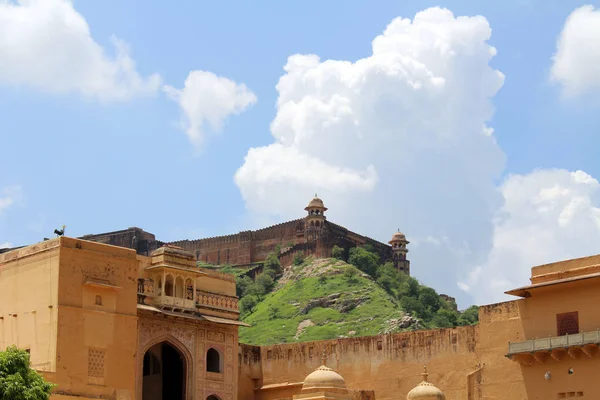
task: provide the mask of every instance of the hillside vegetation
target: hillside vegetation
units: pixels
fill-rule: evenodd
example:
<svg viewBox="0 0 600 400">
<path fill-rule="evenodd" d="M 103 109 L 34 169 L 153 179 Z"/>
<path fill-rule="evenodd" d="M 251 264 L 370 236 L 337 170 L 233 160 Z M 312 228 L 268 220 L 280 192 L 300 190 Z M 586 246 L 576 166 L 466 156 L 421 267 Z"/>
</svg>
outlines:
<svg viewBox="0 0 600 400">
<path fill-rule="evenodd" d="M 270 254 L 265 263 L 263 273 L 253 281 L 248 277 L 237 273 L 239 303 L 242 320 L 252 325 L 252 328 L 240 328 L 240 342 L 261 345 L 372 335 L 412 330 L 473 324 L 477 323 L 477 307 L 472 307 L 462 312 L 457 311 L 455 304 L 441 297 L 431 288 L 422 285 L 415 279 L 395 270 L 391 264 L 380 264 L 378 255 L 367 248 L 354 248 L 346 256 L 341 249 L 334 249 L 333 255 L 337 258 L 315 260 L 310 257 L 304 259 L 300 256 L 295 259 L 293 265 L 282 270 L 276 254 Z M 220 269 L 231 274 L 231 266 Z"/>
</svg>

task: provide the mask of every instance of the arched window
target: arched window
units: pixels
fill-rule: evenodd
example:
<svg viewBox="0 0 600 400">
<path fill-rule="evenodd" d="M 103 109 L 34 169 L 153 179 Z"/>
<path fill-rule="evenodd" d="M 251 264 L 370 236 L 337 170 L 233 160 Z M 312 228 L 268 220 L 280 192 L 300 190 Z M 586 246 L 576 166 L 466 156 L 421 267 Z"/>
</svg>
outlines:
<svg viewBox="0 0 600 400">
<path fill-rule="evenodd" d="M 315 227 L 319 227 L 320 225 L 320 221 L 316 221 L 315 225 L 317 226 Z"/>
<path fill-rule="evenodd" d="M 100 295 L 96 295 L 95 298 L 95 303 L 96 305 L 100 305 L 101 307 L 102 303 L 102 297 Z"/>
<path fill-rule="evenodd" d="M 178 277 L 176 278 L 175 291 L 175 297 L 180 298 L 184 298 L 184 294 L 183 279 L 182 277 Z"/>
<path fill-rule="evenodd" d="M 314 221 L 311 221 L 310 226 L 313 227 L 314 227 L 315 224 Z"/>
<path fill-rule="evenodd" d="M 208 400 L 221 400 L 218 396 L 214 395 L 210 395 L 205 399 Z"/>
<path fill-rule="evenodd" d="M 168 296 L 173 296 L 174 285 L 173 284 L 173 278 L 171 275 L 167 275 L 165 285 L 165 295 Z"/>
<path fill-rule="evenodd" d="M 210 348 L 207 352 L 206 361 L 206 370 L 209 372 L 221 373 L 221 365 L 220 356 L 219 352 L 215 349 L 214 348 Z"/>
</svg>

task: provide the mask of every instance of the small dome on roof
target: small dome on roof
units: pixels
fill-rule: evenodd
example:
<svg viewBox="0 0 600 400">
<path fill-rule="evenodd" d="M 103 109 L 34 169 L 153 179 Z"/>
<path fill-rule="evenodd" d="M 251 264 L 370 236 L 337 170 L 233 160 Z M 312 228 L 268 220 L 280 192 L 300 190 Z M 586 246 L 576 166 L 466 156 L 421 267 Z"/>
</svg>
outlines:
<svg viewBox="0 0 600 400">
<path fill-rule="evenodd" d="M 392 239 L 394 240 L 395 239 L 404 239 L 406 238 L 404 234 L 403 233 L 398 231 L 394 234 Z"/>
<path fill-rule="evenodd" d="M 392 238 L 389 243 L 400 242 L 398 241 L 408 242 L 405 235 L 401 232 L 399 231 L 393 234 Z"/>
<path fill-rule="evenodd" d="M 409 392 L 406 398 L 408 400 L 445 400 L 445 396 L 443 392 L 431 383 L 427 381 L 428 374 L 426 366 L 425 368 L 424 366 L 423 381 L 414 388 Z"/>
<path fill-rule="evenodd" d="M 319 199 L 315 193 L 315 196 L 309 203 L 305 210 L 308 210 L 312 208 L 320 208 L 324 210 L 324 211 L 328 209 L 324 206 L 324 205 L 323 201 L 320 198 Z"/>
<path fill-rule="evenodd" d="M 195 256 L 191 253 L 178 246 L 170 245 L 166 244 L 150 253 L 151 256 L 168 255 L 174 256 L 182 258 L 188 258 L 195 259 Z"/>
<path fill-rule="evenodd" d="M 306 377 L 303 383 L 302 390 L 303 392 L 315 390 L 321 390 L 347 391 L 345 381 L 342 376 L 326 366 L 322 365 Z"/>
</svg>

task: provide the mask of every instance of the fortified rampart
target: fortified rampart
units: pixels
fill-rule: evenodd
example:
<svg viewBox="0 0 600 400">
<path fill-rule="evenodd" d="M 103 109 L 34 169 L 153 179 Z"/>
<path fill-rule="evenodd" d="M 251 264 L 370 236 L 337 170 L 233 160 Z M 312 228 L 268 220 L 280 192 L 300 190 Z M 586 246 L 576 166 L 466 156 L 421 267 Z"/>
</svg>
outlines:
<svg viewBox="0 0 600 400">
<path fill-rule="evenodd" d="M 399 255 L 406 265 L 406 248 L 394 247 L 351 231 L 340 225 L 327 221 L 324 213 L 327 209 L 319 198 L 314 198 L 305 209 L 308 214 L 304 218 L 296 219 L 253 231 L 249 230 L 229 235 L 191 240 L 187 239 L 169 242 L 168 244 L 177 246 L 195 255 L 196 260 L 215 265 L 246 266 L 264 261 L 269 253 L 278 247 L 282 250 L 281 259 L 282 265 L 288 265 L 299 252 L 306 256 L 311 255 L 318 258 L 330 257 L 333 247 L 337 245 L 347 252 L 351 247 L 370 245 L 384 261 L 394 261 L 395 266 L 409 275 L 409 269 L 397 264 Z M 134 227 L 129 229 L 93 235 L 85 235 L 82 239 L 135 249 L 139 254 L 146 255 L 166 243 L 156 240 L 155 235 Z M 403 235 L 399 243 L 408 243 Z"/>
<path fill-rule="evenodd" d="M 480 323 L 476 326 L 420 331 L 365 337 L 257 347 L 245 345 L 239 346 L 239 400 L 251 400 L 250 388 L 255 389 L 255 400 L 271 400 L 291 397 L 299 392 L 303 378 L 320 365 L 323 352 L 327 355 L 327 365 L 342 375 L 351 389 L 364 389 L 375 390 L 377 400 L 397 399 L 399 393 L 406 393 L 421 380 L 419 373 L 427 363 L 431 380 L 439 387 L 443 387 L 447 400 L 506 399 L 527 399 L 520 366 L 505 357 L 509 340 L 517 340 L 521 332 L 519 320 L 519 301 L 491 305 L 480 308 Z"/>
</svg>

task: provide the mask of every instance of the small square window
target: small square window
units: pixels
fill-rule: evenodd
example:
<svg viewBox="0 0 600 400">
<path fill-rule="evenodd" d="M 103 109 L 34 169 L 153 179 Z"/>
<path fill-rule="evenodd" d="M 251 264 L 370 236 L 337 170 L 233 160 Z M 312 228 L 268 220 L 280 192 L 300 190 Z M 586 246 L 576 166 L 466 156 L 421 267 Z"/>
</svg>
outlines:
<svg viewBox="0 0 600 400">
<path fill-rule="evenodd" d="M 101 306 L 102 306 L 102 297 L 100 295 L 96 295 L 95 298 L 95 304 Z"/>
</svg>

